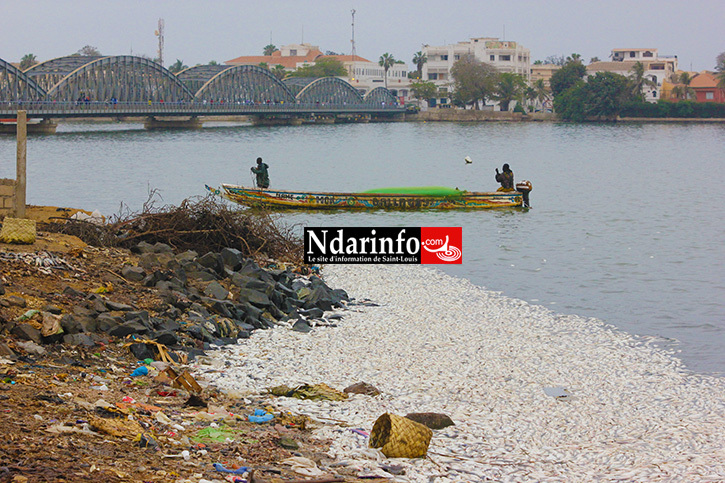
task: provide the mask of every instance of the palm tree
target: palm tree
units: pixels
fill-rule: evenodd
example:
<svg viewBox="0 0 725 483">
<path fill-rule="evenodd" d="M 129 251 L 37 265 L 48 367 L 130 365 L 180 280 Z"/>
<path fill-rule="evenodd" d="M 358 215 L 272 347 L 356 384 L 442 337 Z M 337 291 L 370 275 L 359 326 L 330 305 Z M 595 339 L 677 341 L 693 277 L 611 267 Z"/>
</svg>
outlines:
<svg viewBox="0 0 725 483">
<path fill-rule="evenodd" d="M 20 66 L 20 70 L 25 70 L 38 63 L 35 55 L 31 53 L 24 55 L 21 59 Z"/>
<path fill-rule="evenodd" d="M 683 72 L 678 76 L 676 76 L 675 81 L 678 84 L 674 86 L 672 90 L 672 94 L 678 99 L 685 100 L 694 98 L 695 94 L 694 89 L 690 85 L 692 78 L 687 72 Z"/>
<path fill-rule="evenodd" d="M 725 52 L 718 54 L 716 61 L 716 65 L 715 70 L 719 73 L 715 74 L 719 81 L 718 83 L 718 87 L 725 88 Z"/>
<path fill-rule="evenodd" d="M 571 55 L 567 57 L 566 61 L 569 62 L 581 62 L 581 55 L 577 53 L 572 53 Z"/>
<path fill-rule="evenodd" d="M 629 77 L 631 88 L 631 93 L 633 97 L 642 99 L 643 94 L 642 92 L 645 86 L 654 87 L 658 84 L 644 76 L 645 69 L 643 64 L 638 61 L 633 66 Z"/>
<path fill-rule="evenodd" d="M 282 79 L 287 76 L 287 70 L 286 72 L 285 68 L 281 65 L 278 64 L 273 66 L 270 70 L 271 73 L 277 78 L 281 80 Z"/>
<path fill-rule="evenodd" d="M 394 56 L 388 53 L 384 53 L 379 60 L 379 65 L 384 68 L 384 76 L 385 86 L 387 89 L 387 73 L 390 68 L 394 65 L 395 61 Z"/>
<path fill-rule="evenodd" d="M 266 56 L 271 56 L 274 52 L 278 50 L 276 46 L 272 44 L 269 44 L 263 48 L 263 55 Z"/>
<path fill-rule="evenodd" d="M 417 67 L 418 80 L 422 78 L 422 69 L 424 64 L 427 63 L 427 55 L 421 52 L 423 51 L 418 51 L 413 55 L 412 61 Z"/>
<path fill-rule="evenodd" d="M 178 59 L 177 59 L 175 63 L 174 63 L 169 67 L 169 71 L 174 74 L 176 74 L 182 71 L 183 70 L 188 68 L 188 66 L 184 64 L 182 60 Z"/>
<path fill-rule="evenodd" d="M 533 84 L 533 88 L 535 92 L 536 97 L 536 101 L 540 103 L 543 109 L 544 102 L 550 98 L 550 92 L 543 79 L 537 79 Z"/>
<path fill-rule="evenodd" d="M 520 74 L 506 73 L 502 73 L 499 77 L 495 93 L 492 97 L 500 102 L 501 107 L 501 111 L 508 111 L 510 102 L 516 100 L 520 99 L 526 86 L 523 78 Z"/>
</svg>

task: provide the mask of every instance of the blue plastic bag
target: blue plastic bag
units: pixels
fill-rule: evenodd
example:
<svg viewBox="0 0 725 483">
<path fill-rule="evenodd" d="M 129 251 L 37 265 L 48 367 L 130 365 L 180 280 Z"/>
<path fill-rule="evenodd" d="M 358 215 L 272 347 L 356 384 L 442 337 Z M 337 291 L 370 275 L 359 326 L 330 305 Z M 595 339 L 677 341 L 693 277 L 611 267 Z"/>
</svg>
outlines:
<svg viewBox="0 0 725 483">
<path fill-rule="evenodd" d="M 148 368 L 145 366 L 141 366 L 137 368 L 131 373 L 131 377 L 143 376 L 148 375 Z"/>
</svg>

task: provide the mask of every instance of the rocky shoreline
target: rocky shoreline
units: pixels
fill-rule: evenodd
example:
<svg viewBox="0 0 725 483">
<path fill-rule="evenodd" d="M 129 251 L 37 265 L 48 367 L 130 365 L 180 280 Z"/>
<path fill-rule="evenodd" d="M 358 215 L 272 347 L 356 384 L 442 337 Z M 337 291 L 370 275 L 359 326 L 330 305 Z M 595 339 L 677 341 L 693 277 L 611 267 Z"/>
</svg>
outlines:
<svg viewBox="0 0 725 483">
<path fill-rule="evenodd" d="M 326 459 L 326 442 L 310 435 L 317 424 L 303 415 L 277 411 L 270 393 L 242 396 L 232 391 L 222 392 L 198 374 L 192 376 L 193 368 L 210 350 L 236 343 L 260 328 L 281 327 L 308 333 L 315 326 L 335 324 L 328 311 L 344 305 L 348 298 L 344 290 L 330 288 L 311 268 L 259 257 L 253 259 L 230 247 L 201 255 L 191 250 L 176 252 L 167 244 L 140 242 L 130 249 L 89 247 L 73 236 L 39 232 L 34 246 L 4 245 L 0 251 L 0 424 L 0 435 L 5 443 L 0 460 L 0 482 L 49 481 L 170 481 L 187 483 L 232 481 L 263 482 L 299 481 L 305 475 L 299 464 L 315 466 Z M 359 481 L 356 477 L 333 471 L 315 478 L 319 481 Z"/>
</svg>

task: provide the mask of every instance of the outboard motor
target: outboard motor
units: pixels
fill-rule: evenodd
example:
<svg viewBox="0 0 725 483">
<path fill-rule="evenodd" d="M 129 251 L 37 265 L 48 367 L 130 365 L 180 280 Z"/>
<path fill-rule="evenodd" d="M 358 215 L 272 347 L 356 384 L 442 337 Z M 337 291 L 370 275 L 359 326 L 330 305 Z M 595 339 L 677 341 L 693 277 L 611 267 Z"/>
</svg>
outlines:
<svg viewBox="0 0 725 483">
<path fill-rule="evenodd" d="M 516 191 L 521 192 L 522 194 L 523 206 L 528 208 L 530 207 L 529 198 L 529 194 L 532 190 L 532 186 L 531 182 L 527 180 L 523 180 L 515 184 Z"/>
</svg>

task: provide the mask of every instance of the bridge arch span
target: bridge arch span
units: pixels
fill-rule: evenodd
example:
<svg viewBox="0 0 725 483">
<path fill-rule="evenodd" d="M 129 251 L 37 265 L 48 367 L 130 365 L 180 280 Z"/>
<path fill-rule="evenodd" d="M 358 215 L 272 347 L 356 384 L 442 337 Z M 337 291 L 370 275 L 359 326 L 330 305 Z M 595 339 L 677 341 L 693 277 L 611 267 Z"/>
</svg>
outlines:
<svg viewBox="0 0 725 483">
<path fill-rule="evenodd" d="M 82 65 L 66 75 L 48 91 L 47 99 L 62 102 L 73 102 L 87 97 L 91 102 L 107 102 L 115 98 L 118 102 L 162 102 L 171 103 L 190 102 L 193 98 L 191 91 L 175 76 L 161 65 L 148 59 L 131 56 L 112 56 L 98 58 Z"/>
<path fill-rule="evenodd" d="M 7 101 L 36 101 L 42 99 L 46 93 L 37 83 L 10 63 L 0 59 L 0 100 Z"/>
<path fill-rule="evenodd" d="M 364 97 L 364 100 L 366 104 L 374 105 L 379 106 L 383 104 L 388 105 L 392 105 L 397 104 L 398 100 L 393 94 L 390 90 L 384 87 L 377 87 L 368 92 Z"/>
<path fill-rule="evenodd" d="M 356 105 L 364 103 L 363 98 L 357 90 L 349 83 L 336 77 L 322 77 L 314 80 L 301 89 L 296 96 L 299 103 L 323 103 L 329 105 Z"/>
<path fill-rule="evenodd" d="M 295 97 L 285 84 L 272 74 L 269 70 L 262 67 L 251 65 L 230 66 L 212 76 L 195 94 L 196 99 L 229 102 L 240 104 L 289 103 L 295 103 Z"/>
</svg>

